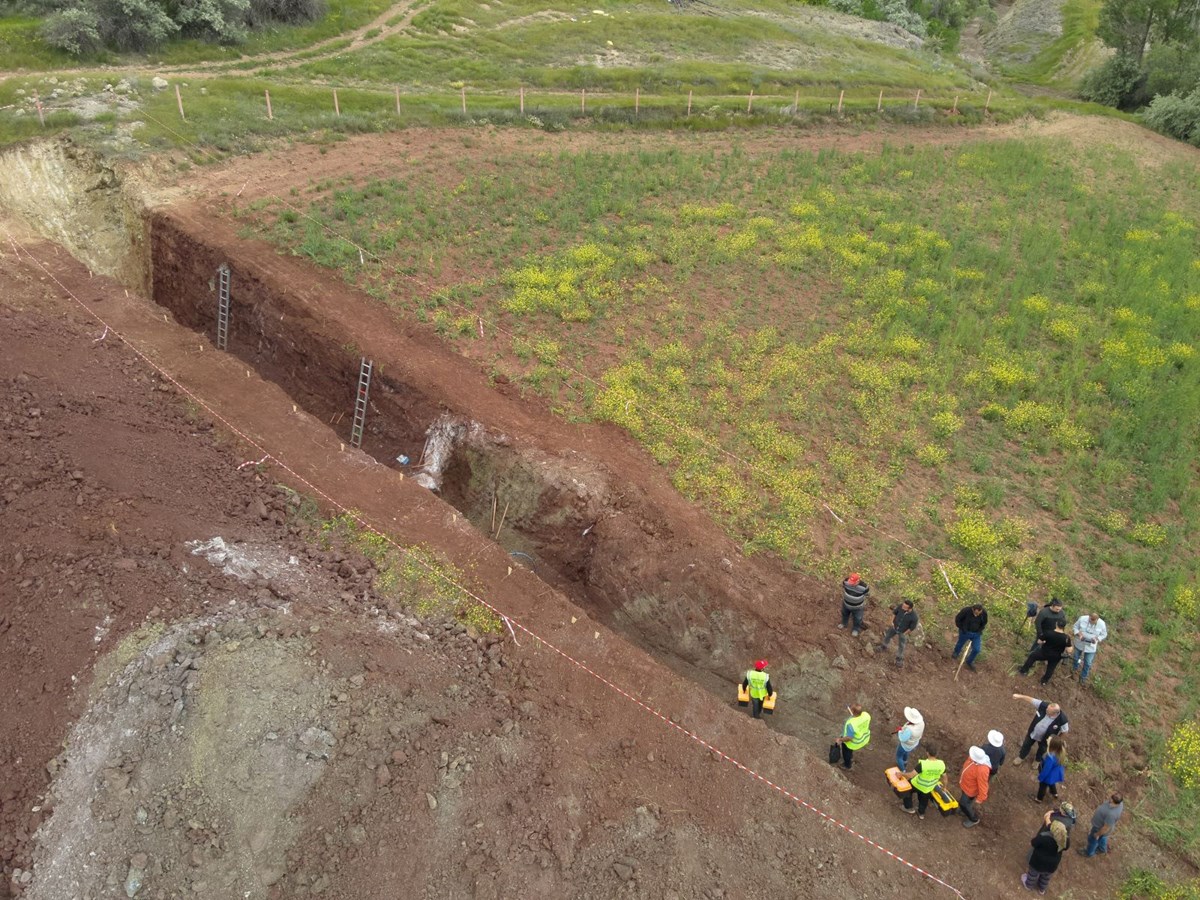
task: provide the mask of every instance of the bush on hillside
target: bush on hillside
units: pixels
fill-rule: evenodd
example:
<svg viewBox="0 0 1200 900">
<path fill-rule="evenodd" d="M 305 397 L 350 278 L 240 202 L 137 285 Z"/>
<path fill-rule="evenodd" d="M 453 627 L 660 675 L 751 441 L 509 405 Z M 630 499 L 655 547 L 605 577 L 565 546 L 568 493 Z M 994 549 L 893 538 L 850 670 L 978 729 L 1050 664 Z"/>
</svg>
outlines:
<svg viewBox="0 0 1200 900">
<path fill-rule="evenodd" d="M 90 56 L 98 53 L 105 45 L 95 11 L 89 8 L 77 7 L 53 14 L 46 21 L 42 28 L 42 37 L 50 46 L 62 49 L 76 56 Z"/>
<path fill-rule="evenodd" d="M 919 37 L 925 37 L 927 33 L 925 21 L 920 15 L 912 10 L 904 0 L 829 0 L 828 5 L 832 8 L 845 13 L 873 20 L 890 22 Z"/>
<path fill-rule="evenodd" d="M 49 14 L 42 28 L 42 38 L 50 45 L 76 55 L 90 55 L 106 47 L 122 51 L 145 51 L 158 46 L 176 35 L 223 43 L 235 43 L 244 39 L 248 29 L 277 23 L 292 24 L 315 20 L 325 13 L 324 0 L 36 0 Z"/>
<path fill-rule="evenodd" d="M 1187 95 L 1177 94 L 1169 94 L 1156 97 L 1143 114 L 1143 118 L 1150 127 L 1165 134 L 1200 147 L 1200 87 Z"/>
<path fill-rule="evenodd" d="M 1145 75 L 1138 60 L 1133 55 L 1118 53 L 1110 58 L 1098 68 L 1091 71 L 1083 80 L 1080 86 L 1080 95 L 1086 100 L 1121 109 L 1130 109 L 1142 105 L 1145 100 Z"/>
<path fill-rule="evenodd" d="M 1200 86 L 1200 54 L 1194 48 L 1168 45 L 1155 47 L 1148 51 L 1145 58 L 1145 66 L 1147 75 L 1146 92 L 1152 97 L 1174 93 L 1187 94 Z"/>
</svg>

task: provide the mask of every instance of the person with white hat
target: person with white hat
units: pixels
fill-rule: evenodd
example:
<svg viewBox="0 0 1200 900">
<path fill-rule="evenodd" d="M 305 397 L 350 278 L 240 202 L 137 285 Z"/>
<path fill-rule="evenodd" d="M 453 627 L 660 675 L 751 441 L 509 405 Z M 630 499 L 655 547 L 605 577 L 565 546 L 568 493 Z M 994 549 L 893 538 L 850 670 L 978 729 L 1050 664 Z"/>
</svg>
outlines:
<svg viewBox="0 0 1200 900">
<path fill-rule="evenodd" d="M 901 772 L 907 771 L 909 756 L 918 745 L 923 735 L 925 725 L 922 714 L 914 708 L 904 707 L 905 724 L 897 729 L 898 745 L 896 751 L 896 763 Z"/>
<path fill-rule="evenodd" d="M 989 780 L 996 777 L 1006 758 L 1006 751 L 1004 747 L 1004 735 L 997 730 L 988 731 L 987 743 L 979 745 L 989 759 L 991 770 Z"/>
<path fill-rule="evenodd" d="M 966 819 L 962 825 L 966 828 L 971 828 L 980 823 L 979 806 L 985 802 L 988 796 L 988 788 L 991 769 L 988 755 L 979 746 L 972 746 L 969 750 L 969 755 L 964 764 L 960 779 L 961 794 L 959 804 Z"/>
</svg>

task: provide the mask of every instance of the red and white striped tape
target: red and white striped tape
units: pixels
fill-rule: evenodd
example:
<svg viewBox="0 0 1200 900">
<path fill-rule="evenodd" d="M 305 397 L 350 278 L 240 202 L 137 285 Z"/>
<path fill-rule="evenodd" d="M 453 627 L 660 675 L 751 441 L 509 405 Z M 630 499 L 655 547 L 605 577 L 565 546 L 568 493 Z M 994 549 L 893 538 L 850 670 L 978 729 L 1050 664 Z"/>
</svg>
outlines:
<svg viewBox="0 0 1200 900">
<path fill-rule="evenodd" d="M 433 567 L 366 520 L 293 469 L 215 410 L 206 400 L 181 383 L 77 297 L 63 282 L 27 249 L 25 254 L 54 283 L 82 309 L 130 349 L 147 365 L 248 445 L 262 452 L 263 456 L 255 465 L 271 461 L 314 494 L 322 498 L 333 508 L 350 517 L 359 525 L 375 534 L 397 550 L 419 563 L 426 571 L 462 592 L 503 620 L 511 630 L 519 630 L 663 723 L 754 779 L 929 880 L 951 891 L 961 898 L 965 896 L 961 890 L 882 845 L 822 810 L 721 750 L 695 732 L 684 727 L 584 663 L 536 633 L 495 605 Z M 6 229 L 9 240 L 19 257 L 18 245 Z"/>
</svg>

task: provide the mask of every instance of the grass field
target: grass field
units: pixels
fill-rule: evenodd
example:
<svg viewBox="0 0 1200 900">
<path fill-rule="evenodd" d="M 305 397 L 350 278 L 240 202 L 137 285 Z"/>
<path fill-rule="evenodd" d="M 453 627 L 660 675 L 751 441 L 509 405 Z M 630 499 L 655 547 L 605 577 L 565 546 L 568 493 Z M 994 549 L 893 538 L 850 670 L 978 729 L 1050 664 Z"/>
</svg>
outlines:
<svg viewBox="0 0 1200 900">
<path fill-rule="evenodd" d="M 374 254 L 363 267 L 353 246 L 280 205 L 247 212 L 247 224 L 287 249 L 334 268 L 404 314 L 430 321 L 467 354 L 549 399 L 564 417 L 612 421 L 630 430 L 669 471 L 677 489 L 705 506 L 751 552 L 769 552 L 828 578 L 857 567 L 889 592 L 956 609 L 940 570 L 888 534 L 942 559 L 960 598 L 981 597 L 1013 628 L 1023 617 L 1023 602 L 1056 591 L 1074 605 L 1095 604 L 1117 636 L 1096 690 L 1121 707 L 1131 734 L 1155 733 L 1157 762 L 1200 766 L 1167 742 L 1197 712 L 1200 676 L 1183 662 L 1196 646 L 1200 498 L 1195 481 L 1200 423 L 1200 276 L 1195 169 L 1142 173 L 1132 160 L 1100 149 L 1081 155 L 1056 144 L 1014 141 L 947 151 L 896 148 L 874 157 L 744 149 L 553 153 L 487 161 L 454 152 L 395 181 L 317 184 L 290 202 Z M 1160 779 L 1163 835 L 1200 852 L 1196 834 L 1182 825 L 1196 807 L 1195 789 Z M 1166 703 L 1146 706 L 1147 692 L 1158 698 L 1168 672 L 1175 688 Z M 836 528 L 826 506 L 851 525 Z"/>
</svg>

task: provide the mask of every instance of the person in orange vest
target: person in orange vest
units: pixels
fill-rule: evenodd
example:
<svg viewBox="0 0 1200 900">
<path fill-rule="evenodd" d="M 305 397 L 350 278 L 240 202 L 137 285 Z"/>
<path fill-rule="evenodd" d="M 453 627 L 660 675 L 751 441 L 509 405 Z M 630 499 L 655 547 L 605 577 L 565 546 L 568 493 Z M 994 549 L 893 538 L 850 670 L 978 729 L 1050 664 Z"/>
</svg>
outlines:
<svg viewBox="0 0 1200 900">
<path fill-rule="evenodd" d="M 750 697 L 751 713 L 754 718 L 760 718 L 763 707 L 763 701 L 773 693 L 773 687 L 766 669 L 768 664 L 766 660 L 757 660 L 754 665 L 754 669 L 747 671 L 741 687 L 747 689 Z"/>
<path fill-rule="evenodd" d="M 971 828 L 980 823 L 979 806 L 987 800 L 991 768 L 988 755 L 978 746 L 971 746 L 960 777 L 960 808 L 967 820 L 962 824 L 966 828 Z"/>
</svg>

